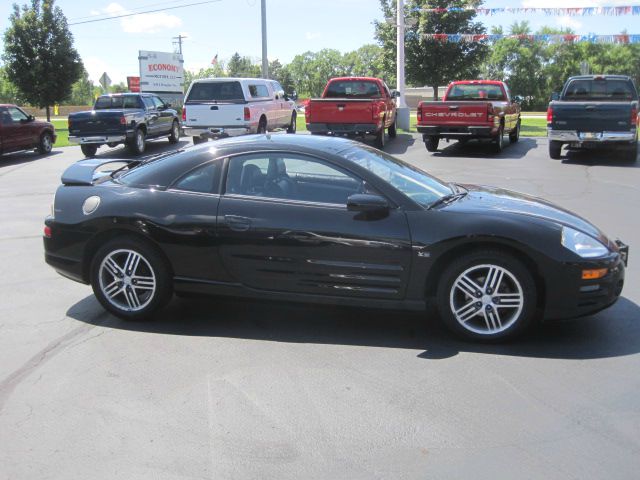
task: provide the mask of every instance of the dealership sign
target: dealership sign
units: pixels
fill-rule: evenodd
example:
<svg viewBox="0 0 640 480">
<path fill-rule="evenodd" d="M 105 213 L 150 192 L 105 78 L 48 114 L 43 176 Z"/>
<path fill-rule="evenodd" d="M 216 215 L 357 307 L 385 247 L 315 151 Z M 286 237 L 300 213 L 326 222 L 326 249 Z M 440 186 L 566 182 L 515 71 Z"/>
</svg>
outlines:
<svg viewBox="0 0 640 480">
<path fill-rule="evenodd" d="M 183 62 L 182 55 L 175 53 L 144 51 L 139 51 L 140 81 L 140 90 L 144 92 L 160 92 L 183 93 L 184 85 Z"/>
<path fill-rule="evenodd" d="M 140 92 L 140 77 L 134 76 L 127 76 L 127 80 L 128 90 L 131 92 Z"/>
</svg>

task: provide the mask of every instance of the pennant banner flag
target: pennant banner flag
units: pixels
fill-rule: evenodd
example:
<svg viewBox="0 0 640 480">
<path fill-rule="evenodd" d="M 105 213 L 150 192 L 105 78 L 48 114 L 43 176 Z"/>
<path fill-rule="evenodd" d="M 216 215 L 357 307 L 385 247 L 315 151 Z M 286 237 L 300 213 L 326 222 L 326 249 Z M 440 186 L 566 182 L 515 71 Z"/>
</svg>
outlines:
<svg viewBox="0 0 640 480">
<path fill-rule="evenodd" d="M 635 44 L 640 43 L 640 34 L 593 35 L 595 34 L 584 35 L 570 34 L 524 34 L 516 35 L 494 34 L 424 34 L 425 38 L 443 42 L 452 42 L 456 43 L 465 42 L 488 42 L 500 40 L 505 38 L 553 43 L 571 43 L 584 42 L 602 44 Z"/>
<path fill-rule="evenodd" d="M 551 8 L 533 7 L 513 7 L 491 8 L 454 7 L 444 8 L 416 9 L 413 11 L 423 11 L 429 13 L 443 13 L 472 11 L 478 14 L 486 15 L 507 14 L 538 13 L 543 13 L 547 15 L 570 16 L 585 16 L 606 15 L 610 16 L 633 15 L 640 15 L 640 5 L 635 6 L 611 6 L 589 7 L 574 7 L 570 8 L 566 7 Z"/>
</svg>

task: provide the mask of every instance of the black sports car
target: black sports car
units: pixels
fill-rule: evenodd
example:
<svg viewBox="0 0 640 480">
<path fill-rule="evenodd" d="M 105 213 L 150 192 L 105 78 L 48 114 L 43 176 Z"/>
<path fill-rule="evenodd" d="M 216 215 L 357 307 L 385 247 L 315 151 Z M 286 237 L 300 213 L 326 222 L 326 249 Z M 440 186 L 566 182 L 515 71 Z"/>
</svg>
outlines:
<svg viewBox="0 0 640 480">
<path fill-rule="evenodd" d="M 304 301 L 386 308 L 420 310 L 434 300 L 444 321 L 454 332 L 476 339 L 504 339 L 522 331 L 537 315 L 549 320 L 591 314 L 614 303 L 622 291 L 628 248 L 619 241 L 612 241 L 592 224 L 574 214 L 536 198 L 496 188 L 444 183 L 418 168 L 368 146 L 345 139 L 313 136 L 257 135 L 218 141 L 142 161 L 93 159 L 79 162 L 66 169 L 56 194 L 53 215 L 45 220 L 44 243 L 46 261 L 64 276 L 90 285 L 104 308 L 126 320 L 147 317 L 171 299 L 173 292 Z"/>
</svg>

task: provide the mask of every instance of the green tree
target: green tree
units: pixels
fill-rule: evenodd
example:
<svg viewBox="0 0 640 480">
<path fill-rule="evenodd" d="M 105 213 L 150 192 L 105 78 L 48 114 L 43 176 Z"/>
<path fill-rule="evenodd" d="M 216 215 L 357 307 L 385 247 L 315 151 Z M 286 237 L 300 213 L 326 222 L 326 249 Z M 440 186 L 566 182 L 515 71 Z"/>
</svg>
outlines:
<svg viewBox="0 0 640 480">
<path fill-rule="evenodd" d="M 118 82 L 120 83 L 110 85 L 108 89 L 109 93 L 123 93 L 128 92 L 128 88 L 127 84 L 123 82 Z"/>
<path fill-rule="evenodd" d="M 197 72 L 186 70 L 184 71 L 185 83 L 185 88 L 188 88 L 195 79 L 225 77 L 226 75 L 224 66 L 224 62 L 219 62 L 207 68 L 202 68 Z"/>
<path fill-rule="evenodd" d="M 241 77 L 258 78 L 261 74 L 261 67 L 258 65 L 253 63 L 250 57 L 241 56 L 236 51 L 227 64 L 227 74 L 231 77 Z"/>
<path fill-rule="evenodd" d="M 477 77 L 482 63 L 488 51 L 488 46 L 480 42 L 450 42 L 427 38 L 427 34 L 483 34 L 487 29 L 479 22 L 474 22 L 475 12 L 471 10 L 441 13 L 427 12 L 423 9 L 461 7 L 478 7 L 483 3 L 479 0 L 409 0 L 406 5 L 405 63 L 406 79 L 408 84 L 416 86 L 428 85 L 434 88 L 434 98 L 437 99 L 438 87 L 446 84 L 452 80 Z M 391 22 L 375 22 L 376 38 L 384 50 L 384 71 L 395 71 L 396 45 L 396 0 L 379 0 L 384 15 Z"/>
<path fill-rule="evenodd" d="M 356 76 L 364 76 L 382 78 L 388 83 L 395 84 L 395 73 L 386 71 L 384 63 L 384 49 L 378 45 L 372 44 L 367 44 L 354 51 L 346 53 L 344 56 L 345 67 L 349 75 Z"/>
<path fill-rule="evenodd" d="M 0 67 L 0 103 L 6 103 L 21 104 L 22 102 L 20 98 L 19 93 L 17 89 L 9 79 L 5 67 Z"/>
<path fill-rule="evenodd" d="M 80 57 L 73 45 L 73 38 L 68 28 L 66 19 L 61 9 L 53 4 L 55 0 L 32 0 L 30 5 L 19 6 L 14 4 L 9 26 L 4 35 L 4 51 L 3 58 L 9 78 L 27 102 L 41 108 L 46 107 L 47 119 L 50 119 L 50 105 L 62 102 L 70 96 L 73 84 L 80 78 L 83 67 Z"/>
<path fill-rule="evenodd" d="M 287 65 L 281 64 L 279 60 L 275 59 L 269 63 L 269 78 L 276 80 L 280 83 L 286 93 L 292 93 L 295 89 L 295 83 L 293 77 L 290 70 Z"/>
<path fill-rule="evenodd" d="M 318 96 L 322 93 L 327 82 L 330 78 L 344 76 L 349 74 L 348 68 L 345 63 L 344 57 L 338 50 L 330 49 L 324 49 L 318 52 L 306 52 L 300 55 L 296 55 L 288 67 L 292 75 L 296 82 L 296 89 L 301 96 Z"/>
<path fill-rule="evenodd" d="M 73 84 L 71 94 L 67 101 L 63 104 L 74 105 L 92 105 L 94 98 L 94 86 L 89 77 L 88 73 L 83 69 L 80 79 Z"/>
</svg>

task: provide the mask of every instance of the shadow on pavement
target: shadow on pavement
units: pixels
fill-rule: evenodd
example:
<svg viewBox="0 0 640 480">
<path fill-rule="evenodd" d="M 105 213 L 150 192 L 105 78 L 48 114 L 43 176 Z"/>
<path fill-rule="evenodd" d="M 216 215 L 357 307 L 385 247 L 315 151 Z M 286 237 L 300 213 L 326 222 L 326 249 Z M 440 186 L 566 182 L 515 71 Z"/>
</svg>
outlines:
<svg viewBox="0 0 640 480">
<path fill-rule="evenodd" d="M 625 158 L 626 152 L 620 151 L 614 149 L 608 150 L 572 150 L 563 152 L 562 163 L 569 165 L 592 166 L 605 166 L 631 168 L 640 168 L 640 164 L 637 160 L 631 161 Z"/>
<path fill-rule="evenodd" d="M 0 169 L 8 167 L 41 160 L 46 160 L 46 159 L 63 153 L 63 151 L 54 148 L 50 153 L 45 155 L 32 151 L 23 151 L 0 155 Z"/>
<path fill-rule="evenodd" d="M 365 346 L 421 350 L 417 357 L 432 360 L 450 358 L 462 352 L 541 358 L 592 359 L 625 356 L 640 352 L 640 307 L 623 297 L 612 308 L 593 316 L 562 322 L 548 323 L 536 326 L 523 338 L 503 345 L 483 344 L 460 341 L 448 333 L 433 314 L 361 309 L 292 303 L 282 303 L 223 298 L 195 298 L 175 299 L 151 321 L 127 322 L 110 315 L 97 315 L 103 310 L 93 295 L 89 296 L 72 306 L 66 314 L 71 318 L 102 327 L 155 334 L 249 339 L 279 342 Z"/>
<path fill-rule="evenodd" d="M 514 144 L 510 144 L 508 139 L 505 135 L 503 142 L 503 151 L 499 154 L 495 153 L 493 144 L 487 141 L 474 140 L 470 140 L 463 144 L 454 140 L 447 144 L 445 140 L 441 140 L 439 150 L 433 153 L 428 153 L 425 147 L 425 155 L 439 157 L 455 157 L 487 159 L 517 159 L 524 158 L 530 150 L 536 148 L 538 141 L 534 138 L 527 138 L 521 137 L 519 141 Z"/>
</svg>

